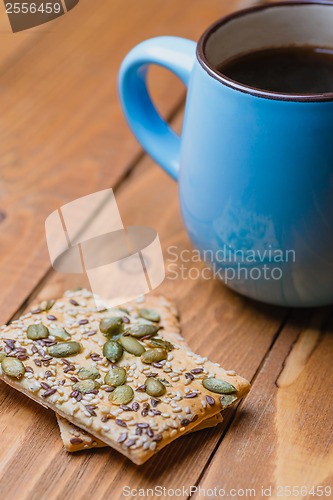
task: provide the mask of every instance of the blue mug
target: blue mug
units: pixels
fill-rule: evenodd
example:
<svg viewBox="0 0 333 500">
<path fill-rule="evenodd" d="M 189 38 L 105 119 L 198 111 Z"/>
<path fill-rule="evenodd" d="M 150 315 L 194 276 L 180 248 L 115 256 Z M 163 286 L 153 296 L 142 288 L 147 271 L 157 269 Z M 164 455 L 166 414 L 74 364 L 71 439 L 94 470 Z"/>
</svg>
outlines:
<svg viewBox="0 0 333 500">
<path fill-rule="evenodd" d="M 217 71 L 216 67 L 222 62 L 245 52 L 259 49 L 299 44 L 333 48 L 333 4 L 328 1 L 306 2 L 302 1 L 265 5 L 237 12 L 216 22 L 201 37 L 198 43 L 175 37 L 160 37 L 145 41 L 133 49 L 121 64 L 119 80 L 121 102 L 129 125 L 144 148 L 179 184 L 181 206 L 184 222 L 193 244 L 226 284 L 239 293 L 260 301 L 285 306 L 317 306 L 333 303 L 333 92 L 322 94 L 283 94 L 253 88 L 232 80 Z M 154 107 L 147 89 L 146 77 L 149 64 L 157 64 L 174 72 L 188 88 L 182 136 L 176 135 Z"/>
</svg>

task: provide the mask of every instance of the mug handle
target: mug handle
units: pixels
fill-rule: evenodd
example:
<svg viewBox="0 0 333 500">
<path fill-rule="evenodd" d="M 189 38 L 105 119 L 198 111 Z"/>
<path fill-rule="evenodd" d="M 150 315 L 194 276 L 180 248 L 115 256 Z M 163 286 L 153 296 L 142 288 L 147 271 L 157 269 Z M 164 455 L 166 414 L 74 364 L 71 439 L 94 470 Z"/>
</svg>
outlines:
<svg viewBox="0 0 333 500">
<path fill-rule="evenodd" d="M 125 58 L 121 66 L 119 76 L 119 88 L 120 98 L 124 113 L 131 129 L 143 147 L 154 160 L 172 177 L 177 180 L 179 171 L 180 155 L 180 138 L 161 117 L 152 102 L 147 87 L 147 71 L 150 64 L 157 64 L 175 73 L 187 87 L 195 58 L 196 42 L 177 37 L 157 37 L 144 41 L 131 50 Z"/>
</svg>

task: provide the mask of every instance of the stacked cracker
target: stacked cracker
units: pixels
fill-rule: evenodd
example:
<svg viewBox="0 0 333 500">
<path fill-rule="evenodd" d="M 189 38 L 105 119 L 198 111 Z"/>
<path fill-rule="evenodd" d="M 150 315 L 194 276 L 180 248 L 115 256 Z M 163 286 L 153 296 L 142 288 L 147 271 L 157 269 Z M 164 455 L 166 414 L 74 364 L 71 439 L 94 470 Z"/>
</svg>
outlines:
<svg viewBox="0 0 333 500">
<path fill-rule="evenodd" d="M 110 446 L 125 455 L 137 464 L 142 464 L 163 447 L 187 432 L 214 425 L 221 421 L 221 410 L 235 403 L 249 391 L 249 383 L 231 371 L 226 370 L 191 351 L 180 334 L 177 313 L 173 304 L 162 297 L 151 296 L 143 302 L 133 302 L 111 310 L 97 310 L 91 293 L 86 290 L 70 291 L 56 301 L 46 301 L 29 313 L 0 330 L 1 379 L 39 403 L 55 411 L 59 417 L 59 425 L 65 446 L 70 451 L 97 446 Z"/>
</svg>

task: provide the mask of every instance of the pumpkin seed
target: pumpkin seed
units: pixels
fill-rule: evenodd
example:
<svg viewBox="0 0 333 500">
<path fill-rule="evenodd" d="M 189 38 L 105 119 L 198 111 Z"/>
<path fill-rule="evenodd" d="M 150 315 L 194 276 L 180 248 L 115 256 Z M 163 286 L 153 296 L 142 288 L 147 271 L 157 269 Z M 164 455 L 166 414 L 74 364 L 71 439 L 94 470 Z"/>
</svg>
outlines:
<svg viewBox="0 0 333 500">
<path fill-rule="evenodd" d="M 126 385 L 121 385 L 123 386 L 116 387 L 116 388 L 113 392 L 109 394 L 109 400 L 113 402 L 114 404 L 118 405 L 127 404 L 132 400 L 134 396 L 134 392 L 132 388 L 130 386 Z"/>
<path fill-rule="evenodd" d="M 90 366 L 92 367 L 83 367 L 79 370 L 77 375 L 80 380 L 85 380 L 89 379 L 94 380 L 98 378 L 99 378 L 100 374 L 96 367 Z"/>
<path fill-rule="evenodd" d="M 49 336 L 49 331 L 47 327 L 45 325 L 41 324 L 33 324 L 29 326 L 27 330 L 27 337 L 32 340 L 39 340 L 50 337 Z"/>
<path fill-rule="evenodd" d="M 123 349 L 122 345 L 115 341 L 111 340 L 107 342 L 106 342 L 103 347 L 103 355 L 110 361 L 114 363 L 116 362 L 122 357 L 123 353 Z"/>
<path fill-rule="evenodd" d="M 87 379 L 88 380 L 83 380 L 74 384 L 73 387 L 74 392 L 76 390 L 83 394 L 85 394 L 89 393 L 94 390 L 98 389 L 101 386 L 95 380 L 91 380 Z"/>
<path fill-rule="evenodd" d="M 156 335 L 159 329 L 159 327 L 154 325 L 144 324 L 135 324 L 137 325 L 132 325 L 128 327 L 125 333 L 125 334 L 129 335 L 133 337 L 140 338 L 146 336 L 152 336 Z"/>
<path fill-rule="evenodd" d="M 49 311 L 54 305 L 56 301 L 52 299 L 48 300 L 45 300 L 40 303 L 38 307 L 39 310 L 42 311 Z"/>
<path fill-rule="evenodd" d="M 115 387 L 123 385 L 126 381 L 126 379 L 127 373 L 125 369 L 121 367 L 115 367 L 110 370 L 106 375 L 104 379 L 104 380 L 107 385 Z"/>
<path fill-rule="evenodd" d="M 11 357 L 5 357 L 2 361 L 1 363 L 2 369 L 6 375 L 10 377 L 15 378 L 19 380 L 24 376 L 25 372 L 25 368 L 22 362 L 19 360 L 15 358 Z"/>
<path fill-rule="evenodd" d="M 147 320 L 158 323 L 160 320 L 161 319 L 159 314 L 155 309 L 147 308 L 139 308 L 138 311 L 139 316 Z"/>
<path fill-rule="evenodd" d="M 68 357 L 79 354 L 80 353 L 82 349 L 82 345 L 79 343 L 75 341 L 70 341 L 72 342 L 65 342 L 53 345 L 53 346 L 48 347 L 48 354 L 53 357 L 59 358 L 63 358 Z"/>
<path fill-rule="evenodd" d="M 70 339 L 71 337 L 71 335 L 62 327 L 59 327 L 52 329 L 50 333 L 56 340 L 61 341 L 65 341 Z"/>
<path fill-rule="evenodd" d="M 220 397 L 220 401 L 223 409 L 224 409 L 230 406 L 238 399 L 237 396 L 229 395 L 224 395 Z"/>
<path fill-rule="evenodd" d="M 164 395 L 166 391 L 166 387 L 163 384 L 163 383 L 153 377 L 148 377 L 145 382 L 146 390 L 147 394 L 153 397 L 158 397 Z"/>
<path fill-rule="evenodd" d="M 152 364 L 152 363 L 161 361 L 167 359 L 167 351 L 159 348 L 155 348 L 157 349 L 150 349 L 143 353 L 141 357 L 142 362 L 148 364 Z"/>
<path fill-rule="evenodd" d="M 124 336 L 120 337 L 119 341 L 123 347 L 127 352 L 136 356 L 140 356 L 145 352 L 145 348 L 144 347 L 136 338 L 128 336 Z"/>
<path fill-rule="evenodd" d="M 227 382 L 214 378 L 207 378 L 203 379 L 202 384 L 206 389 L 212 392 L 220 394 L 231 394 L 237 392 L 237 389 L 232 385 Z"/>
<path fill-rule="evenodd" d="M 103 318 L 100 323 L 100 331 L 108 338 L 112 337 L 121 333 L 122 333 L 123 329 L 123 321 L 122 317 L 112 317 L 110 318 Z"/>
<path fill-rule="evenodd" d="M 0 353 L 0 364 L 2 360 L 7 356 L 6 353 L 1 350 Z"/>
<path fill-rule="evenodd" d="M 146 343 L 149 347 L 154 348 L 158 347 L 168 350 L 166 351 L 170 351 L 174 349 L 174 348 L 173 344 L 169 342 L 159 338 L 152 338 L 148 340 L 147 341 Z"/>
</svg>

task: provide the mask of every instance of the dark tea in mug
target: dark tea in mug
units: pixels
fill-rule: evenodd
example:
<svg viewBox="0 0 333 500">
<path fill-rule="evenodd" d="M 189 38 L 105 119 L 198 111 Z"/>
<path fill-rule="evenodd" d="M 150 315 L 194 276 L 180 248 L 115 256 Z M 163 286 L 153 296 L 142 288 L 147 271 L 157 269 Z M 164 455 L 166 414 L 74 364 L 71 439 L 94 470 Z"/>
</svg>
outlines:
<svg viewBox="0 0 333 500">
<path fill-rule="evenodd" d="M 218 72 L 239 83 L 259 89 L 290 94 L 319 94 L 333 92 L 333 49 L 315 47 L 311 46 L 288 46 L 290 47 L 270 48 L 255 50 L 232 58 L 217 67 Z"/>
</svg>

